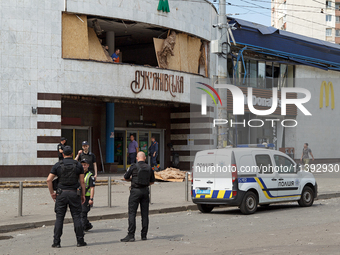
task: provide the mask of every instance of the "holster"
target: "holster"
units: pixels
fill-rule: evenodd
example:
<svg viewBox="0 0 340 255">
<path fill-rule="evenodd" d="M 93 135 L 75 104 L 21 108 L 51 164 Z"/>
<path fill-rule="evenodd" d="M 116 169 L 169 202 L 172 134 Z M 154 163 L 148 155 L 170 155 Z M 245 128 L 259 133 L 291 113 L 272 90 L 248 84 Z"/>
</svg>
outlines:
<svg viewBox="0 0 340 255">
<path fill-rule="evenodd" d="M 81 196 L 82 187 L 80 185 L 77 189 L 77 195 L 80 196 Z"/>
</svg>

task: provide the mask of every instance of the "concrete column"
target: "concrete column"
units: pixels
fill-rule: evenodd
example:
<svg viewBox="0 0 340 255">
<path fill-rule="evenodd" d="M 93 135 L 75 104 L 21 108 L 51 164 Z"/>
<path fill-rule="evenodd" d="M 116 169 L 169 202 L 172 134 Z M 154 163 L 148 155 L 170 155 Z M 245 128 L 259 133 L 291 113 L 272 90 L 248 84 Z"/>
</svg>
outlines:
<svg viewBox="0 0 340 255">
<path fill-rule="evenodd" d="M 106 43 L 109 47 L 109 51 L 110 57 L 115 51 L 115 32 L 113 31 L 108 31 L 106 34 Z"/>
<path fill-rule="evenodd" d="M 114 103 L 106 103 L 106 163 L 114 163 Z"/>
</svg>

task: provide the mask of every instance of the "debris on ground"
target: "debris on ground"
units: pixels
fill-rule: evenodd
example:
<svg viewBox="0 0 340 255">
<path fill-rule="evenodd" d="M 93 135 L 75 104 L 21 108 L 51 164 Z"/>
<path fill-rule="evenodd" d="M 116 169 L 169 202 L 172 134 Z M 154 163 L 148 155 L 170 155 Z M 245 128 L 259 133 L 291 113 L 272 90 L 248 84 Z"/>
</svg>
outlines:
<svg viewBox="0 0 340 255">
<path fill-rule="evenodd" d="M 156 180 L 166 181 L 173 182 L 183 182 L 185 179 L 186 171 L 181 171 L 180 169 L 169 167 L 171 168 L 166 168 L 166 169 L 161 171 L 155 172 L 155 176 Z"/>
</svg>

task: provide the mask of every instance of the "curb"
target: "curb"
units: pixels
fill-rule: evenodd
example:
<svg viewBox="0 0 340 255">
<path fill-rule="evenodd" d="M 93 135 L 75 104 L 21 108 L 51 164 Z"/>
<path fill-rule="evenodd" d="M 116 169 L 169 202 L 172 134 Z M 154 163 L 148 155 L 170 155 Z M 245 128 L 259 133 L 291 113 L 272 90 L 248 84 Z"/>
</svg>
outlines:
<svg viewBox="0 0 340 255">
<path fill-rule="evenodd" d="M 55 220 L 49 220 L 45 221 L 27 223 L 23 223 L 15 224 L 0 226 L 0 234 L 3 233 L 13 232 L 15 231 L 26 230 L 35 228 L 39 228 L 45 225 L 46 226 L 52 226 L 55 224 Z M 149 215 L 152 215 L 166 213 L 180 212 L 190 210 L 197 210 L 197 206 L 195 205 L 190 205 L 186 206 L 182 206 L 166 208 L 158 209 L 154 209 L 149 211 Z M 92 216 L 88 217 L 90 221 L 106 220 L 111 219 L 120 219 L 129 217 L 127 212 L 125 213 L 118 213 L 95 216 Z M 64 224 L 70 223 L 74 223 L 73 222 L 72 218 L 65 218 L 64 220 Z M 138 212 L 136 216 L 140 216 L 140 212 Z"/>
<path fill-rule="evenodd" d="M 26 223 L 15 224 L 0 226 L 0 233 L 5 233 L 22 230 L 26 230 L 36 228 L 42 227 L 43 225 L 48 226 L 53 226 L 56 220 L 49 220 L 45 221 Z M 154 209 L 149 211 L 149 215 L 168 213 L 181 212 L 191 210 L 198 210 L 197 205 L 193 204 L 192 205 L 173 207 L 158 209 Z M 127 218 L 129 213 L 125 212 L 126 213 L 118 213 L 102 215 L 94 216 L 89 216 L 89 220 L 92 221 Z M 319 194 L 316 200 L 321 200 L 335 198 L 340 197 L 340 192 L 333 193 Z M 71 223 L 73 222 L 72 218 L 64 218 L 64 224 Z M 140 216 L 140 212 L 138 212 L 136 216 Z"/>
<path fill-rule="evenodd" d="M 340 192 L 334 192 L 336 193 L 331 193 L 319 194 L 316 199 L 317 200 L 329 199 L 333 198 L 340 197 Z"/>
</svg>

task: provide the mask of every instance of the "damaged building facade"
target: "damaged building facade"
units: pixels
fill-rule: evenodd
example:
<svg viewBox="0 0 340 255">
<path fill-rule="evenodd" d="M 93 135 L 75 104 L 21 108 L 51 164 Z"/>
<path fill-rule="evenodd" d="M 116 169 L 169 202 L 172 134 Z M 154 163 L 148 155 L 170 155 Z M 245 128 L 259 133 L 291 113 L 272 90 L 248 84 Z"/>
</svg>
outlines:
<svg viewBox="0 0 340 255">
<path fill-rule="evenodd" d="M 196 88 L 197 81 L 213 86 L 217 71 L 217 54 L 210 54 L 211 41 L 220 38 L 218 29 L 212 26 L 218 21 L 218 12 L 209 1 L 170 1 L 169 9 L 159 7 L 159 0 L 82 1 L 76 0 L 63 0 L 41 1 L 30 0 L 1 2 L 2 17 L 1 30 L 1 81 L 0 177 L 33 176 L 46 176 L 57 159 L 57 145 L 63 135 L 76 154 L 83 140 L 89 140 L 91 151 L 97 156 L 98 170 L 108 172 L 123 171 L 129 166 L 127 162 L 127 148 L 130 141 L 130 134 L 134 135 L 140 150 L 146 152 L 153 135 L 159 144 L 158 164 L 163 168 L 175 165 L 182 170 L 190 170 L 194 153 L 199 150 L 216 148 L 217 134 L 211 123 L 218 113 L 211 99 L 208 103 L 208 115 L 203 118 L 197 118 L 201 112 L 198 99 L 193 107 L 192 95 L 200 96 L 201 91 Z M 324 142 L 331 132 L 338 138 L 338 108 L 335 101 L 339 95 L 336 82 L 339 75 L 340 63 L 333 57 L 340 53 L 338 46 L 287 33 L 240 20 L 228 19 L 236 28 L 233 32 L 237 43 L 231 47 L 232 55 L 228 56 L 228 71 L 231 83 L 237 86 L 245 93 L 248 86 L 253 88 L 255 108 L 265 110 L 269 108 L 273 88 L 300 87 L 310 89 L 312 98 L 306 107 L 311 110 L 315 120 L 302 115 L 297 108 L 289 107 L 287 117 L 281 116 L 279 107 L 269 118 L 283 120 L 289 117 L 299 122 L 297 128 L 291 129 L 278 125 L 274 125 L 264 117 L 252 114 L 246 106 L 244 118 L 247 123 L 251 118 L 264 120 L 264 127 L 251 128 L 240 125 L 224 134 L 225 145 L 273 143 L 276 150 L 289 147 L 299 152 L 305 142 L 309 142 L 316 158 L 337 160 L 335 145 L 329 146 Z M 240 122 L 240 117 L 232 115 L 232 96 L 227 94 L 228 121 Z M 120 48 L 119 62 L 113 62 L 111 55 Z M 174 153 L 179 154 L 179 162 L 172 162 Z M 319 90 L 327 87 L 326 92 L 335 92 L 327 96 Z M 313 79 L 308 84 L 302 80 L 308 77 Z M 329 126 L 322 127 L 328 120 Z M 281 52 L 277 47 L 286 48 Z"/>
<path fill-rule="evenodd" d="M 208 77 L 216 72 L 215 68 L 216 58 L 209 54 L 209 42 L 216 37 L 217 31 L 210 25 L 217 20 L 217 11 L 209 1 L 170 1 L 169 10 L 165 8 L 158 10 L 159 0 L 89 1 L 71 0 L 33 1 L 1 1 L 2 19 L 1 34 L 2 39 L 1 106 L 1 141 L 0 176 L 46 176 L 57 159 L 57 146 L 61 136 L 67 137 L 67 144 L 72 146 L 75 154 L 81 149 L 81 141 L 89 140 L 91 150 L 97 157 L 98 171 L 104 170 L 109 172 L 127 169 L 127 147 L 130 141 L 130 134 L 134 135 L 140 150 L 146 153 L 153 135 L 159 144 L 159 154 L 157 160 L 162 168 L 172 165 L 172 145 L 180 160 L 178 167 L 182 169 L 190 169 L 189 153 L 183 144 L 187 142 L 190 122 L 186 116 L 190 108 L 190 80 L 198 77 L 208 82 Z M 114 63 L 110 56 L 120 48 L 119 63 Z"/>
</svg>

